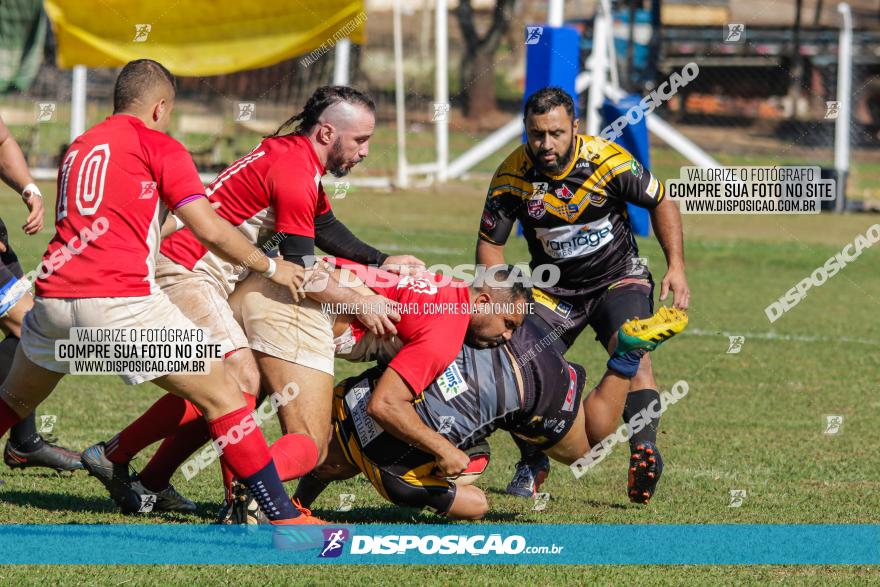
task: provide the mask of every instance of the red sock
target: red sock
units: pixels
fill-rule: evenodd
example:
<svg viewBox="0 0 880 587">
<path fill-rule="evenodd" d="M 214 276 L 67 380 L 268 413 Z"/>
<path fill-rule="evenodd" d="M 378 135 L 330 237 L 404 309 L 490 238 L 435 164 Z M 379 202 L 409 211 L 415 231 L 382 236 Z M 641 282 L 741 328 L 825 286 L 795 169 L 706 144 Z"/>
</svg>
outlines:
<svg viewBox="0 0 880 587">
<path fill-rule="evenodd" d="M 270 454 L 275 463 L 279 476 L 283 482 L 302 477 L 313 469 L 317 465 L 318 457 L 318 449 L 314 441 L 309 436 L 300 434 L 287 434 L 278 439 L 269 449 Z"/>
<path fill-rule="evenodd" d="M 139 475 L 144 486 L 153 491 L 160 491 L 168 487 L 171 478 L 175 471 L 185 462 L 203 445 L 211 439 L 208 423 L 201 417 L 182 426 L 173 434 L 165 439 L 159 448 Z M 256 403 L 256 397 L 249 394 L 244 394 L 248 410 L 252 411 Z"/>
<path fill-rule="evenodd" d="M 139 474 L 140 480 L 147 489 L 157 492 L 168 488 L 172 474 L 202 446 L 210 440 L 210 435 L 207 422 L 202 418 L 182 426 L 172 435 L 164 440 L 157 451 Z"/>
<path fill-rule="evenodd" d="M 191 402 L 170 394 L 166 394 L 152 405 L 143 415 L 106 443 L 106 455 L 109 460 L 115 463 L 128 463 L 142 450 L 148 446 L 174 433 L 180 427 L 202 417 L 201 411 Z"/>
<path fill-rule="evenodd" d="M 245 406 L 209 422 L 210 435 L 215 441 L 222 438 L 227 442 L 222 447 L 221 461 L 225 461 L 227 465 L 235 476 L 240 479 L 248 478 L 263 469 L 271 460 L 267 444 L 261 430 L 256 426 L 249 433 L 242 434 L 243 430 L 250 429 L 249 425 L 242 425 L 242 421 L 249 416 L 251 411 Z"/>
<path fill-rule="evenodd" d="M 13 426 L 23 419 L 23 418 L 16 413 L 4 400 L 0 399 L 0 438 Z"/>
</svg>

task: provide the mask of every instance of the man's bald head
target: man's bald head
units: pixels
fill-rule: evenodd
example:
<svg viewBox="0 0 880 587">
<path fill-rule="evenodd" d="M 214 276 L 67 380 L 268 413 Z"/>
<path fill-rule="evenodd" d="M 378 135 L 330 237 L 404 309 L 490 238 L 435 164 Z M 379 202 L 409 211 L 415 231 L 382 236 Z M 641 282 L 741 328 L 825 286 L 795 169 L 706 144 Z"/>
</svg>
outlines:
<svg viewBox="0 0 880 587">
<path fill-rule="evenodd" d="M 116 80 L 114 91 L 114 114 L 127 113 L 142 119 L 149 127 L 164 131 L 168 124 L 176 90 L 175 78 L 168 69 L 158 62 L 150 59 L 138 59 L 125 65 Z"/>
</svg>

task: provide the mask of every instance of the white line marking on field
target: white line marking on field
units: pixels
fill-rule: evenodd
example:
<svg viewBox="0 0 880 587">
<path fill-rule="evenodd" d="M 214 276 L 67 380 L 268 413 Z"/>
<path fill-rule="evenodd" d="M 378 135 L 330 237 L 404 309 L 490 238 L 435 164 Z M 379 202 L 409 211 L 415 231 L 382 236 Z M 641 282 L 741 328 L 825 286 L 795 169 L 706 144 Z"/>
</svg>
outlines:
<svg viewBox="0 0 880 587">
<path fill-rule="evenodd" d="M 785 335 L 772 332 L 760 333 L 738 332 L 718 332 L 699 329 L 687 329 L 684 334 L 687 335 L 717 337 L 743 336 L 747 339 L 751 338 L 767 340 L 775 340 L 805 342 L 841 342 L 862 344 L 876 346 L 880 346 L 880 340 L 846 337 L 831 337 L 799 335 Z"/>
<path fill-rule="evenodd" d="M 461 254 L 465 249 L 461 248 L 456 249 L 439 247 L 427 247 L 413 246 L 394 244 L 386 244 L 381 243 L 372 245 L 380 250 L 388 250 L 396 252 L 409 252 L 413 251 L 436 254 Z"/>
</svg>

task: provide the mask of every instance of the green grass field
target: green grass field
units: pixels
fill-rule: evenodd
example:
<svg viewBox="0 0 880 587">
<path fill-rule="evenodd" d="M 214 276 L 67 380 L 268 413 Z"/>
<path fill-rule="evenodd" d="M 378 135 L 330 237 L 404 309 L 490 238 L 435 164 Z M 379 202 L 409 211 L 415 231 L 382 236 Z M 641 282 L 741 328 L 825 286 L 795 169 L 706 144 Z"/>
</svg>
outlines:
<svg viewBox="0 0 880 587">
<path fill-rule="evenodd" d="M 688 381 L 690 394 L 664 414 L 660 439 L 667 468 L 656 496 L 648 507 L 631 505 L 625 497 L 626 453 L 618 450 L 580 481 L 558 464 L 543 488 L 552 495 L 546 511 L 532 512 L 530 502 L 503 495 L 516 458 L 513 442 L 503 433 L 492 437 L 492 464 L 478 483 L 487 492 L 493 509 L 487 521 L 520 523 L 653 524 L 780 523 L 877 523 L 880 516 L 880 475 L 875 464 L 880 404 L 880 249 L 869 250 L 771 326 L 763 309 L 879 219 L 875 216 L 822 216 L 694 216 L 685 218 L 686 258 L 692 297 L 689 330 L 660 349 L 653 358 L 661 390 L 681 379 Z M 0 568 L 0 584 L 288 584 L 488 584 L 617 584 L 625 581 L 650 584 L 763 584 L 771 582 L 818 584 L 865 584 L 880 581 L 880 572 L 865 567 L 471 567 L 469 571 L 448 567 L 5 567 Z M 477 183 L 460 183 L 433 190 L 384 193 L 353 189 L 346 199 L 333 201 L 337 215 L 365 240 L 389 252 L 411 252 L 431 263 L 471 263 L 483 191 Z M 221 499 L 218 466 L 188 481 L 177 475 L 175 487 L 201 505 L 197 516 L 119 515 L 101 485 L 81 471 L 72 476 L 0 468 L 0 524 L 210 523 Z M 80 449 L 111 436 L 161 395 L 154 386 L 126 387 L 114 376 L 67 378 L 37 413 L 57 415 L 56 433 L 67 446 Z M 387 506 L 362 478 L 331 486 L 315 505 L 316 514 L 336 522 L 441 522 L 440 517 Z M 0 188 L 0 211 L 26 272 L 35 266 L 52 232 L 28 238 L 20 230 L 25 210 L 7 188 Z M 586 366 L 592 385 L 604 370 L 604 351 L 585 333 L 569 355 Z M 654 238 L 639 241 L 658 282 L 666 266 Z M 825 414 L 844 415 L 845 425 L 838 435 L 823 435 Z M 340 493 L 356 494 L 355 509 L 345 513 L 335 512 Z M 523 240 L 511 239 L 508 260 L 526 260 Z M 727 354 L 728 335 L 746 336 L 740 354 Z M 742 508 L 728 508 L 730 489 L 747 490 Z M 358 372 L 359 367 L 339 362 L 338 379 Z M 274 422 L 264 428 L 271 441 L 280 434 Z M 54 186 L 42 186 L 49 197 Z"/>
</svg>

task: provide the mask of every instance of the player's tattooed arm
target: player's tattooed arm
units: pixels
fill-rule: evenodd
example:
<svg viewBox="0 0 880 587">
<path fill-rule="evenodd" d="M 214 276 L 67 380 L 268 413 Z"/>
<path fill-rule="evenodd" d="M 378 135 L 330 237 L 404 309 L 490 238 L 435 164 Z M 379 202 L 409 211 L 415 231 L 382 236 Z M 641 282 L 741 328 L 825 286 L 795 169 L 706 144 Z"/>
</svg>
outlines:
<svg viewBox="0 0 880 587">
<path fill-rule="evenodd" d="M 437 466 L 440 476 L 447 477 L 457 476 L 464 471 L 470 460 L 466 454 L 454 446 L 441 435 L 424 424 L 412 405 L 414 395 L 406 381 L 392 368 L 387 368 L 380 378 L 367 406 L 367 412 L 383 429 L 399 439 L 437 457 Z"/>
</svg>

